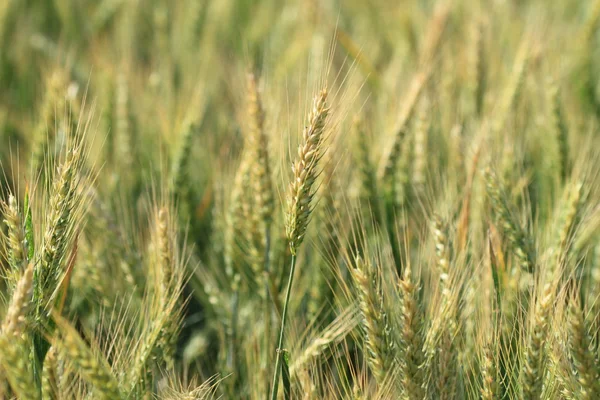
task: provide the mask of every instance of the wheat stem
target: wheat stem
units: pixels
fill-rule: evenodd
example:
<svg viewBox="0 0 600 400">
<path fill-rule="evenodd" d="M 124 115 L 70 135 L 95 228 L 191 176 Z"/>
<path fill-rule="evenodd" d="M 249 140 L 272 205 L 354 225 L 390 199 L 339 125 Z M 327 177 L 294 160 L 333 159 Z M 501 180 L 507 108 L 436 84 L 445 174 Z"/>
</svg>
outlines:
<svg viewBox="0 0 600 400">
<path fill-rule="evenodd" d="M 286 291 L 285 299 L 281 319 L 281 324 L 279 333 L 278 346 L 276 352 L 275 370 L 272 385 L 271 396 L 271 400 L 277 400 L 278 389 L 281 372 L 281 364 L 283 360 L 284 351 L 283 347 L 285 326 L 288 310 L 290 296 L 296 265 L 296 256 L 293 252 L 292 256 L 289 276 Z"/>
</svg>

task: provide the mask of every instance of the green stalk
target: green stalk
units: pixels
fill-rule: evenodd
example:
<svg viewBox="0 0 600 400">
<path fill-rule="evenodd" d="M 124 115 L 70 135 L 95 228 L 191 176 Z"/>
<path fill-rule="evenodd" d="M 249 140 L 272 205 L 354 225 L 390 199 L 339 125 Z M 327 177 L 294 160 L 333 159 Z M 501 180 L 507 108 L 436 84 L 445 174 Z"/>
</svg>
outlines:
<svg viewBox="0 0 600 400">
<path fill-rule="evenodd" d="M 228 332 L 229 335 L 228 340 L 229 351 L 226 358 L 226 365 L 228 370 L 232 375 L 233 379 L 231 384 L 228 388 L 230 395 L 234 393 L 239 389 L 240 379 L 238 375 L 234 369 L 239 367 L 237 360 L 237 347 L 236 343 L 239 302 L 239 288 L 237 282 L 234 277 L 234 292 L 231 301 L 231 326 Z"/>
<path fill-rule="evenodd" d="M 282 349 L 284 337 L 284 332 L 290 295 L 296 264 L 296 255 L 294 251 L 292 255 L 291 264 L 284 305 L 281 320 L 281 325 L 279 335 L 279 339 L 276 358 L 274 377 L 272 385 L 271 400 L 277 400 L 279 381 L 281 370 L 281 364 L 283 356 L 283 349 Z"/>
<path fill-rule="evenodd" d="M 264 351 L 265 349 L 264 360 L 265 365 L 264 376 L 265 387 L 268 392 L 269 381 L 267 365 L 269 365 L 269 360 L 271 341 L 271 321 L 270 284 L 271 280 L 270 275 L 270 267 L 269 263 L 270 259 L 269 255 L 270 249 L 270 231 L 269 226 L 267 226 L 265 239 L 266 239 L 264 259 L 264 282 L 265 298 L 264 305 L 265 331 L 264 335 L 265 339 L 265 344 Z"/>
<path fill-rule="evenodd" d="M 403 274 L 401 252 L 398 243 L 398 232 L 395 225 L 396 215 L 396 208 L 394 202 L 395 193 L 391 187 L 388 193 L 392 193 L 386 199 L 385 225 L 392 252 L 393 260 L 397 271 L 400 277 Z"/>
</svg>

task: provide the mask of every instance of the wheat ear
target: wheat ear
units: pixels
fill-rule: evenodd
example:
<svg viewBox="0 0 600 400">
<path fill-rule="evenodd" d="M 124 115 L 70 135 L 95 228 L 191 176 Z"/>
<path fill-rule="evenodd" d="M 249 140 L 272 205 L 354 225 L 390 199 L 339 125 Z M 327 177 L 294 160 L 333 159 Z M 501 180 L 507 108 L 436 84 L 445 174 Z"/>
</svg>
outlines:
<svg viewBox="0 0 600 400">
<path fill-rule="evenodd" d="M 250 171 L 257 210 L 256 214 L 262 223 L 269 225 L 273 215 L 274 209 L 274 195 L 272 186 L 269 160 L 268 139 L 264 129 L 265 112 L 263 108 L 257 84 L 256 77 L 252 74 L 248 74 L 248 80 L 247 109 L 249 120 L 249 124 L 248 145 L 253 155 L 254 162 Z"/>
<path fill-rule="evenodd" d="M 488 343 L 483 350 L 483 356 L 481 362 L 481 369 L 482 385 L 480 392 L 482 400 L 492 400 L 497 399 L 497 378 L 496 374 L 497 368 L 492 349 L 491 343 Z"/>
<path fill-rule="evenodd" d="M 44 359 L 43 366 L 41 382 L 42 384 L 42 396 L 43 400 L 58 400 L 58 388 L 56 364 L 57 362 L 56 351 L 54 347 L 50 347 Z"/>
<path fill-rule="evenodd" d="M 400 322 L 400 349 L 399 356 L 402 368 L 402 374 L 401 381 L 404 392 L 407 399 L 420 399 L 424 397 L 423 388 L 423 380 L 421 368 L 423 357 L 422 321 L 417 302 L 417 287 L 412 280 L 412 271 L 409 263 L 404 271 L 404 277 L 398 282 L 398 287 L 401 295 L 400 304 L 401 315 Z"/>
<path fill-rule="evenodd" d="M 93 386 L 98 397 L 107 400 L 117 400 L 122 398 L 117 381 L 111 370 L 110 366 L 106 360 L 100 355 L 94 353 L 72 325 L 64 318 L 54 313 L 53 318 L 57 328 L 57 335 L 53 341 L 53 345 L 56 349 L 69 358 L 76 367 L 78 372 Z"/>
<path fill-rule="evenodd" d="M 580 399 L 596 399 L 600 395 L 599 372 L 597 363 L 593 353 L 595 353 L 588 329 L 578 297 L 570 299 L 568 311 L 568 345 L 571 356 L 573 366 L 576 373 L 576 379 L 578 383 L 578 392 L 575 396 Z"/>
<path fill-rule="evenodd" d="M 25 238 L 24 223 L 15 197 L 10 193 L 8 201 L 4 206 L 4 221 L 8 230 L 7 234 L 8 254 L 9 264 L 13 272 L 18 272 L 23 268 L 23 264 L 26 260 L 27 254 L 25 246 Z"/>
<path fill-rule="evenodd" d="M 547 357 L 546 344 L 554 296 L 554 289 L 552 285 L 546 284 L 542 292 L 535 303 L 535 307 L 533 323 L 525 349 L 524 364 L 521 374 L 521 381 L 524 399 L 538 399 L 542 392 L 543 381 L 546 371 L 546 365 Z"/>
<path fill-rule="evenodd" d="M 26 331 L 26 325 L 27 311 L 31 304 L 33 281 L 33 264 L 29 264 L 18 282 L 2 325 L 2 330 L 0 334 L 0 363 L 4 368 L 5 374 L 13 390 L 20 398 L 36 400 L 40 398 L 39 389 L 35 382 L 33 372 L 29 358 L 30 354 L 30 338 Z"/>
<path fill-rule="evenodd" d="M 356 267 L 351 269 L 352 278 L 357 289 L 359 298 L 359 305 L 361 312 L 366 344 L 368 350 L 367 355 L 370 369 L 373 373 L 378 384 L 382 385 L 386 377 L 390 372 L 394 361 L 395 344 L 391 337 L 390 328 L 387 322 L 385 313 L 381 305 L 380 296 L 376 284 L 376 273 L 372 265 L 358 256 L 355 261 Z"/>
<path fill-rule="evenodd" d="M 523 269 L 530 272 L 533 271 L 536 262 L 533 247 L 524 231 L 518 223 L 513 213 L 508 204 L 507 196 L 498 179 L 497 175 L 488 168 L 484 174 L 486 182 L 486 189 L 491 202 L 494 217 L 501 226 L 504 232 L 508 237 L 519 263 Z"/>
<path fill-rule="evenodd" d="M 293 177 L 289 190 L 286 217 L 286 232 L 292 254 L 295 254 L 303 240 L 313 207 L 312 201 L 315 193 L 315 183 L 320 171 L 318 165 L 322 155 L 325 125 L 329 110 L 327 103 L 327 90 L 323 89 L 314 99 L 313 106 L 308 118 L 308 125 L 304 128 L 302 141 L 298 149 L 298 156 L 292 167 Z"/>
<path fill-rule="evenodd" d="M 552 128 L 554 129 L 558 146 L 559 166 L 559 176 L 563 182 L 566 180 L 570 172 L 569 147 L 569 143 L 568 139 L 569 131 L 566 119 L 564 115 L 560 92 L 557 84 L 552 85 L 550 90 L 551 112 L 550 116 L 552 124 Z"/>
<path fill-rule="evenodd" d="M 319 173 L 318 163 L 322 156 L 325 125 L 329 111 L 327 104 L 327 89 L 323 89 L 314 99 L 312 108 L 308 118 L 308 124 L 303 131 L 303 137 L 298 149 L 298 157 L 292 167 L 293 176 L 288 195 L 286 218 L 286 233 L 292 256 L 290 270 L 281 320 L 274 375 L 271 394 L 271 400 L 277 400 L 278 389 L 284 353 L 283 347 L 285 327 L 291 290 L 296 266 L 296 252 L 303 240 L 312 210 L 312 202 L 315 192 L 315 183 Z"/>
<path fill-rule="evenodd" d="M 63 272 L 61 266 L 67 251 L 70 237 L 73 233 L 74 211 L 77 206 L 77 192 L 82 159 L 80 146 L 76 143 L 68 152 L 65 161 L 59 168 L 55 180 L 50 202 L 50 210 L 47 218 L 41 260 L 35 271 L 34 299 L 37 305 L 37 317 L 39 318 L 42 312 L 54 294 Z"/>
</svg>

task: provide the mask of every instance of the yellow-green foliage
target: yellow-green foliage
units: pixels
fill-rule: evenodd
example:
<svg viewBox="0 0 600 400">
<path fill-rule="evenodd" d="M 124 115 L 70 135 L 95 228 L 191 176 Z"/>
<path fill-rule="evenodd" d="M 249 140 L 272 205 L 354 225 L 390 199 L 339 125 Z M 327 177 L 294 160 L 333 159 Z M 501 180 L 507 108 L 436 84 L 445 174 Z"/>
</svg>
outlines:
<svg viewBox="0 0 600 400">
<path fill-rule="evenodd" d="M 0 398 L 12 399 L 524 399 L 600 399 L 600 89 L 600 0 L 368 0 L 177 0 L 0 0 Z"/>
</svg>

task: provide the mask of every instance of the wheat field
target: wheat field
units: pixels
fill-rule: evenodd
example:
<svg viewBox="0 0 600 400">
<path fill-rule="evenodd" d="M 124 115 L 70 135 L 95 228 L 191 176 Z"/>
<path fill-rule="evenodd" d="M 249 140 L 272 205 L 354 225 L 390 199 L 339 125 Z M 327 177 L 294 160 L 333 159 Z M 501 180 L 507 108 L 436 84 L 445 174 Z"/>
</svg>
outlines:
<svg viewBox="0 0 600 400">
<path fill-rule="evenodd" d="M 556 0 L 322 0 L 0 0 L 0 399 L 54 400 L 71 399 L 344 399 L 600 399 L 600 1 Z"/>
</svg>

